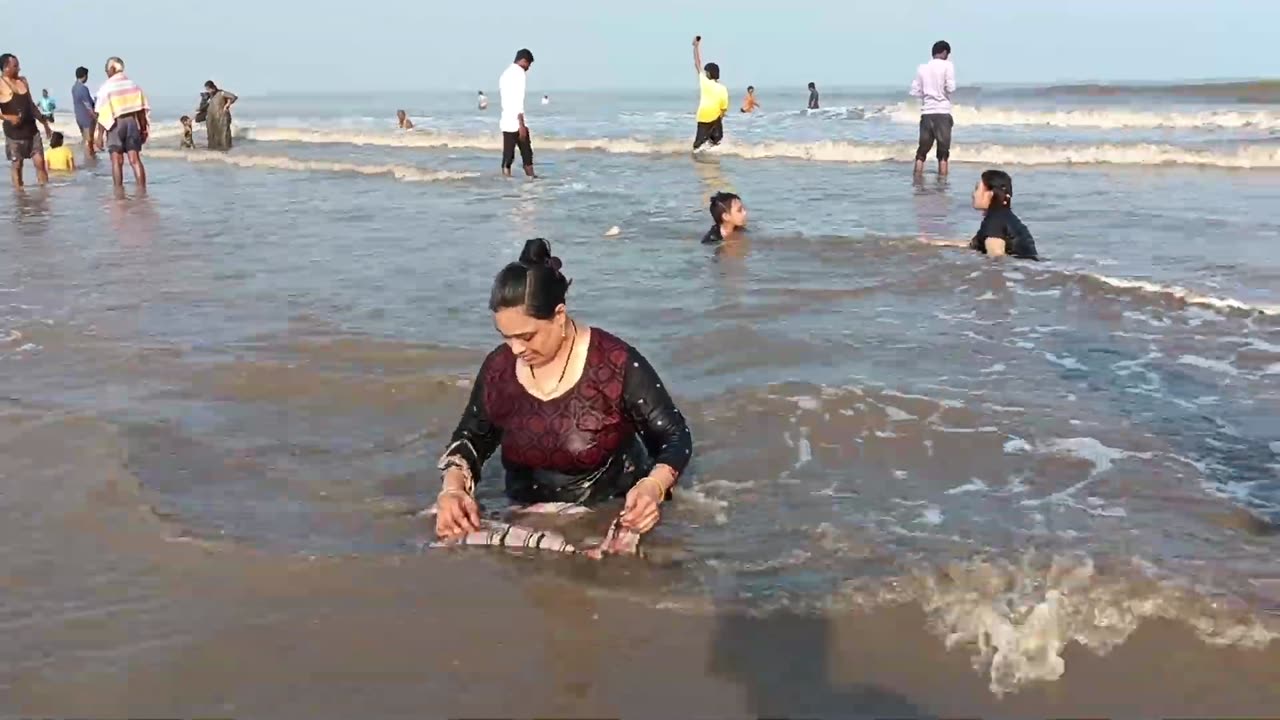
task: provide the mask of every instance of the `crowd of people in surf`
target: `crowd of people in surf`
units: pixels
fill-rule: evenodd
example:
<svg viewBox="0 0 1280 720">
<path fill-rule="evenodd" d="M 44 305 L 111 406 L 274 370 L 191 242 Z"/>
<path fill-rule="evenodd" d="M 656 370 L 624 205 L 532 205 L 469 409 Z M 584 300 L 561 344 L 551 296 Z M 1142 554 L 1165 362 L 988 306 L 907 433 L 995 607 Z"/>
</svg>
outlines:
<svg viewBox="0 0 1280 720">
<path fill-rule="evenodd" d="M 546 534 L 515 532 L 482 517 L 475 490 L 487 459 L 500 450 L 505 473 L 505 494 L 515 506 L 564 512 L 618 500 L 622 505 L 597 553 L 635 552 L 639 537 L 659 523 L 661 510 L 694 454 L 691 430 L 652 365 L 634 348 L 605 330 L 580 323 L 566 308 L 570 282 L 547 241 L 539 238 L 528 241 L 518 260 L 501 269 L 493 283 L 488 305 L 503 343 L 486 357 L 475 379 L 463 414 L 438 464 L 442 485 L 434 503 L 437 536 L 445 540 L 489 544 L 547 544 Z M 125 161 L 132 166 L 138 187 L 145 187 L 146 177 L 140 154 L 150 134 L 150 105 L 143 90 L 126 75 L 124 61 L 114 56 L 104 65 L 107 78 L 94 98 L 86 86 L 88 70 L 77 68 L 72 97 L 87 161 L 102 147 L 110 154 L 115 185 L 122 186 Z M 15 56 L 0 55 L 0 110 L 14 187 L 21 188 L 24 161 L 32 161 L 42 184 L 47 181 L 46 163 L 56 171 L 75 169 L 63 137 L 50 128 L 57 105 L 46 94 L 37 102 Z M 939 175 L 947 175 L 953 123 L 950 112 L 956 77 L 946 41 L 932 47 L 932 59 L 920 66 L 910 90 L 923 104 L 915 172 L 923 173 L 928 154 L 936 143 Z M 995 169 L 983 172 L 973 191 L 973 205 L 985 215 L 968 247 L 992 256 L 1038 257 L 1031 235 L 1012 210 L 1013 185 L 1009 174 Z M 503 175 L 511 176 L 517 150 L 527 176 L 535 178 L 531 138 L 525 115 L 526 76 L 534 61 L 532 52 L 522 48 L 500 78 Z M 693 40 L 693 57 L 701 91 L 693 151 L 722 143 L 729 98 L 716 63 L 702 63 L 700 35 Z M 237 97 L 208 82 L 195 118 L 182 117 L 182 146 L 193 147 L 192 122 L 206 122 L 212 150 L 231 148 L 230 109 Z M 747 209 L 740 196 L 722 191 L 709 198 L 713 225 L 702 241 L 728 244 L 740 238 L 747 225 Z M 751 86 L 741 112 L 753 112 L 761 106 Z M 818 89 L 810 82 L 809 109 L 818 108 Z M 407 113 L 397 112 L 398 126 L 412 129 Z M 45 154 L 38 125 L 42 125 L 52 148 Z M 573 547 L 557 540 L 548 544 L 561 549 Z M 487 98 L 480 92 L 478 107 L 487 108 Z"/>
<path fill-rule="evenodd" d="M 94 164 L 101 149 L 110 155 L 114 185 L 118 188 L 123 186 L 125 161 L 131 166 L 137 186 L 143 190 L 146 185 L 146 171 L 140 154 L 151 135 L 151 107 L 146 94 L 125 72 L 124 60 L 111 56 L 104 66 L 106 78 L 95 95 L 88 87 L 90 72 L 85 66 L 77 67 L 71 92 L 73 117 L 80 135 L 84 163 Z M 48 184 L 49 172 L 73 173 L 78 166 L 63 133 L 52 129 L 58 105 L 47 89 L 43 89 L 40 100 L 35 100 L 29 81 L 22 73 L 18 56 L 6 53 L 0 56 L 0 115 L 3 119 L 6 158 L 10 165 L 11 182 L 16 189 L 25 186 L 24 165 L 30 161 L 40 185 Z M 184 114 L 180 119 L 182 148 L 194 149 L 194 124 L 206 124 L 208 149 L 226 151 L 232 147 L 231 107 L 238 99 L 236 95 L 220 88 L 211 80 L 206 82 L 194 118 Z M 40 131 L 41 125 L 50 148 L 45 150 Z"/>
<path fill-rule="evenodd" d="M 919 66 L 909 92 L 922 103 L 914 173 L 923 174 L 929 153 L 936 147 L 939 176 L 948 176 L 953 124 L 951 99 L 957 87 L 949 42 L 939 40 L 931 46 L 931 60 Z M 1007 172 L 993 168 L 981 174 L 973 193 L 973 207 L 985 213 L 980 229 L 966 246 L 990 256 L 1009 256 L 1034 260 L 1039 259 L 1032 234 L 1012 211 L 1013 181 Z M 499 126 L 503 137 L 502 174 L 510 177 L 518 149 L 525 176 L 535 179 L 531 134 L 526 119 L 526 76 L 535 61 L 531 50 L 521 49 L 499 79 L 501 114 Z M 701 35 L 693 39 L 693 62 L 701 90 L 692 149 L 696 153 L 721 144 L 725 136 L 724 122 L 729 109 L 729 91 L 721 81 L 721 71 L 717 62 L 702 63 Z M 732 241 L 746 229 L 747 212 L 741 197 L 723 191 L 711 196 L 709 208 L 713 223 L 701 241 L 708 244 Z M 761 108 L 754 86 L 748 86 L 740 112 L 750 114 Z M 820 96 L 815 83 L 809 82 L 807 110 L 819 110 Z M 400 129 L 414 128 L 403 109 L 397 115 Z M 479 109 L 488 108 L 487 97 L 480 91 Z"/>
</svg>

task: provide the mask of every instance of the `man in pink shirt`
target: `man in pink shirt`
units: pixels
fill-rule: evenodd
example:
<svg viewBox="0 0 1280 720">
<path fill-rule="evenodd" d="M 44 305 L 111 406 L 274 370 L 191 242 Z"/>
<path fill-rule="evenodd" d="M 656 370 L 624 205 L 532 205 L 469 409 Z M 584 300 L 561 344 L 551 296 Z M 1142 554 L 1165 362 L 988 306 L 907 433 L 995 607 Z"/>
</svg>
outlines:
<svg viewBox="0 0 1280 720">
<path fill-rule="evenodd" d="M 956 88 L 954 64 L 949 60 L 951 46 L 945 41 L 938 41 L 932 47 L 932 59 L 927 63 L 920 65 L 910 90 L 911 95 L 921 100 L 921 114 L 919 140 L 914 170 L 917 175 L 922 174 L 927 156 L 935 141 L 937 142 L 938 175 L 947 175 L 949 168 L 949 158 L 953 124 L 951 98 Z"/>
</svg>

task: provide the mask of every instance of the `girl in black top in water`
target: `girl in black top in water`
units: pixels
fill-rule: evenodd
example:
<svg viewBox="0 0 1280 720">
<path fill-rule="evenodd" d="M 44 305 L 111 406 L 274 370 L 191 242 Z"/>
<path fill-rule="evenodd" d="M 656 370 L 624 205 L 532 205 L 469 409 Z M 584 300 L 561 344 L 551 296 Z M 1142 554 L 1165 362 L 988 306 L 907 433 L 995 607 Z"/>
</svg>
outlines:
<svg viewBox="0 0 1280 720">
<path fill-rule="evenodd" d="M 968 247 L 993 257 L 1008 255 L 1019 258 L 1039 260 L 1032 235 L 1010 208 L 1013 192 L 1011 176 L 1001 170 L 989 170 L 983 173 L 973 192 L 973 208 L 985 211 L 985 216 L 977 233 Z"/>
<path fill-rule="evenodd" d="M 496 276 L 489 303 L 495 326 L 505 340 L 485 360 L 475 378 L 470 398 L 439 464 L 444 485 L 438 497 L 437 534 L 450 539 L 479 529 L 480 518 L 473 492 L 486 461 L 495 451 L 501 454 L 507 496 L 517 503 L 565 502 L 590 505 L 614 498 L 626 497 L 620 525 L 639 534 L 650 531 L 661 517 L 659 509 L 690 460 L 693 446 L 689 428 L 652 366 L 635 348 L 601 328 L 591 327 L 569 315 L 565 303 L 569 282 L 545 239 L 529 240 L 518 262 L 511 263 Z"/>
<path fill-rule="evenodd" d="M 733 193 L 721 192 L 711 196 L 709 208 L 714 224 L 703 237 L 701 243 L 706 244 L 712 244 L 731 239 L 746 227 L 747 217 L 747 211 L 739 196 Z"/>
</svg>

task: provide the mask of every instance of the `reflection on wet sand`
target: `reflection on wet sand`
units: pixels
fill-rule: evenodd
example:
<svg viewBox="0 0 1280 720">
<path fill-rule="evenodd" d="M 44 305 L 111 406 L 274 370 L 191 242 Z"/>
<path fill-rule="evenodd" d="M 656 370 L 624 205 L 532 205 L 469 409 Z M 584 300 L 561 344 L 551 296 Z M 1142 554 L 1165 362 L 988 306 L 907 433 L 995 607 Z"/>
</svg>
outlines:
<svg viewBox="0 0 1280 720">
<path fill-rule="evenodd" d="M 42 234 L 47 231 L 50 208 L 50 199 L 51 191 L 48 186 L 37 186 L 14 190 L 13 220 L 34 234 Z"/>
<path fill-rule="evenodd" d="M 113 199 L 107 203 L 112 228 L 121 246 L 147 247 L 151 245 L 155 238 L 160 218 L 146 189 L 129 191 L 123 188 L 116 188 L 113 193 Z"/>
</svg>

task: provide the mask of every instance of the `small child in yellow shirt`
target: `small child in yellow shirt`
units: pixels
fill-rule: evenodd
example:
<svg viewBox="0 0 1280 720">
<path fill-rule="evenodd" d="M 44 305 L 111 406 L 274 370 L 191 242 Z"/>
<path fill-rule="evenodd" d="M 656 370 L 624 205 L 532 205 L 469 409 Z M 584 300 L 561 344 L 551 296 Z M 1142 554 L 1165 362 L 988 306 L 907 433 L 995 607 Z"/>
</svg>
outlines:
<svg viewBox="0 0 1280 720">
<path fill-rule="evenodd" d="M 50 139 L 50 150 L 44 154 L 48 170 L 53 171 L 62 171 L 71 172 L 75 170 L 75 162 L 73 154 L 70 148 L 65 146 L 63 132 L 52 132 Z"/>
</svg>

